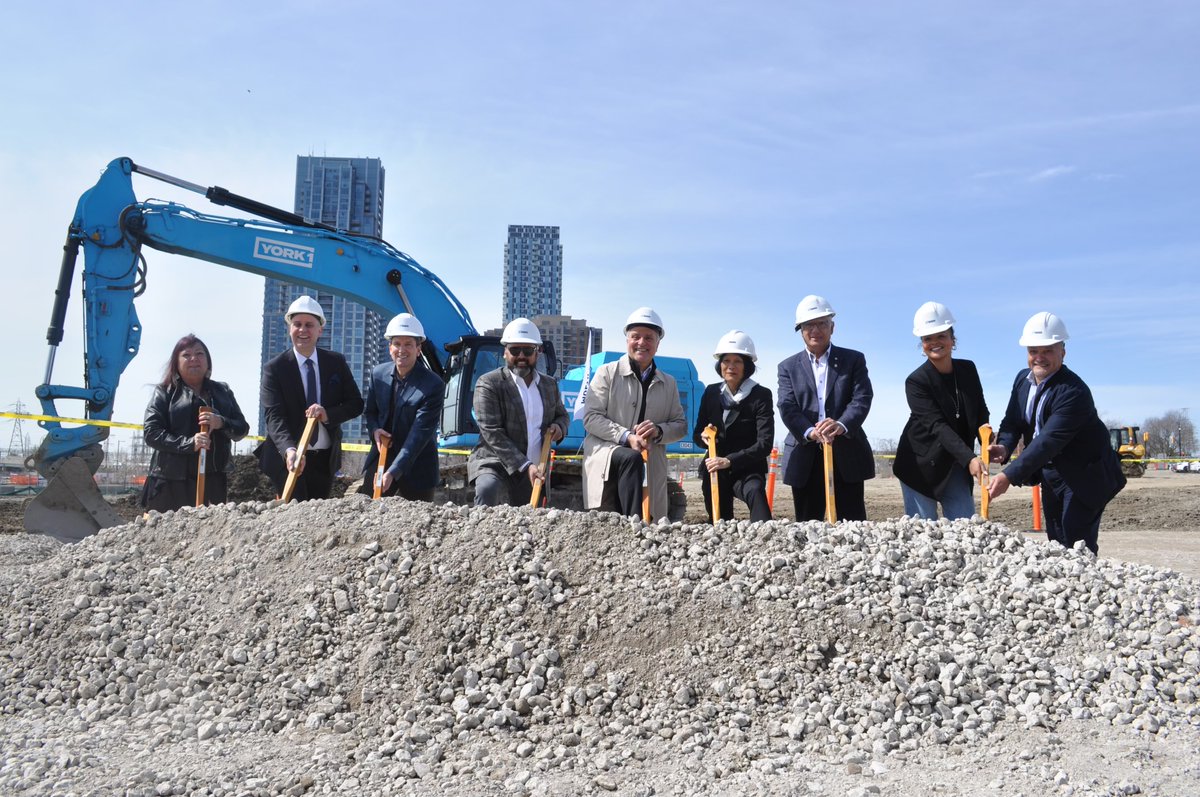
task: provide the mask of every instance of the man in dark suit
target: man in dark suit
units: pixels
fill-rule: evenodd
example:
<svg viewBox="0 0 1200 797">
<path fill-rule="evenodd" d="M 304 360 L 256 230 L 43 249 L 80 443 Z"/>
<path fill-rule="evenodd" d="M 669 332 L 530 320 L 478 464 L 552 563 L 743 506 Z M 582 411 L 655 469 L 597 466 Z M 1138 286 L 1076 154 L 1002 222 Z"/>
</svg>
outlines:
<svg viewBox="0 0 1200 797">
<path fill-rule="evenodd" d="M 263 369 L 260 398 L 264 413 L 267 439 L 255 449 L 262 471 L 272 480 L 277 492 L 282 493 L 290 471 L 300 472 L 292 495 L 297 500 L 329 498 L 333 477 L 341 463 L 341 424 L 361 414 L 363 401 L 356 379 L 341 354 L 316 347 L 327 319 L 320 304 L 310 296 L 300 296 L 289 308 L 285 317 L 293 347 L 270 360 Z M 306 422 L 311 416 L 319 421 L 307 452 L 296 452 Z"/>
<path fill-rule="evenodd" d="M 835 311 L 825 298 L 809 294 L 797 306 L 795 329 L 801 333 L 806 348 L 783 361 L 778 368 L 778 405 L 782 419 L 789 432 L 785 442 L 783 467 L 784 483 L 792 487 L 795 513 L 798 521 L 823 519 L 825 515 L 824 475 L 821 450 L 822 443 L 833 445 L 835 503 L 838 519 L 866 520 L 864 481 L 875 476 L 874 456 L 862 426 L 869 412 L 873 396 L 864 355 L 858 351 L 831 346 Z"/>
<path fill-rule="evenodd" d="M 398 495 L 408 500 L 432 501 L 440 478 L 436 434 L 444 404 L 445 384 L 421 359 L 421 347 L 426 336 L 419 319 L 404 312 L 391 319 L 385 332 L 392 360 L 379 365 L 371 373 L 365 416 L 373 446 L 364 466 L 365 480 L 359 492 L 372 493 L 382 444 L 386 440 L 388 447 L 381 487 L 382 496 Z"/>
<path fill-rule="evenodd" d="M 1029 367 L 1018 374 L 990 457 L 1005 463 L 1020 441 L 1025 445 L 1019 456 L 990 481 L 989 495 L 994 501 L 1012 485 L 1040 485 L 1048 538 L 1069 547 L 1082 540 L 1093 553 L 1098 553 L 1098 529 L 1105 506 L 1127 483 L 1104 423 L 1099 418 L 1090 390 L 1080 377 L 1064 366 L 1067 331 L 1064 322 L 1053 313 L 1040 312 L 1028 320 L 1019 343 L 1027 348 Z"/>
<path fill-rule="evenodd" d="M 475 485 L 475 505 L 484 506 L 529 504 L 535 482 L 545 477 L 540 460 L 543 436 L 549 432 L 553 441 L 562 440 L 571 422 L 562 403 L 556 381 L 536 371 L 538 355 L 542 345 L 541 333 L 529 319 L 517 318 L 507 325 L 502 336 L 505 365 L 482 376 L 475 385 L 473 408 L 481 438 L 468 459 L 468 479 Z"/>
</svg>

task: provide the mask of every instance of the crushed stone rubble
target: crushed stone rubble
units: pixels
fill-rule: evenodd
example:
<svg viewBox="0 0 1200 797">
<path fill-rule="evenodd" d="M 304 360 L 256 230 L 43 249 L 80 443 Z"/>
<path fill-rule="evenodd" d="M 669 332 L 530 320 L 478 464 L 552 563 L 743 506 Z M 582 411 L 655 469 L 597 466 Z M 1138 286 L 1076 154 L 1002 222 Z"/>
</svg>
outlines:
<svg viewBox="0 0 1200 797">
<path fill-rule="evenodd" d="M 1087 552 L 1027 541 L 996 523 L 902 519 L 871 523 L 645 524 L 610 514 L 375 501 L 358 497 L 291 505 L 255 503 L 181 510 L 105 531 L 6 577 L 0 601 L 0 794 L 253 794 L 398 793 L 421 779 L 449 793 L 555 793 L 555 773 L 570 772 L 585 791 L 631 793 L 620 773 L 662 749 L 681 757 L 677 794 L 737 772 L 764 779 L 831 760 L 850 773 L 879 771 L 930 745 L 974 745 L 1007 726 L 1054 730 L 1061 722 L 1088 721 L 1129 733 L 1162 736 L 1200 723 L 1200 583 L 1168 570 L 1094 559 Z M 123 745 L 133 751 L 134 769 L 106 761 L 106 750 Z"/>
</svg>

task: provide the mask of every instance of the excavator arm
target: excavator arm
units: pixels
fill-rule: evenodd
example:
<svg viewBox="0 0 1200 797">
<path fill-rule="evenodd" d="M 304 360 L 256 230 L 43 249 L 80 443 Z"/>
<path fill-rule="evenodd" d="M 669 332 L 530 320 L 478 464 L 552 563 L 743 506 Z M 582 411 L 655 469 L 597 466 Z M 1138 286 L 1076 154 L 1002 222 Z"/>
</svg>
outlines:
<svg viewBox="0 0 1200 797">
<path fill-rule="evenodd" d="M 114 397 L 123 372 L 140 348 L 141 330 L 133 300 L 144 290 L 146 271 L 143 247 L 204 260 L 293 283 L 303 284 L 354 300 L 385 316 L 410 311 L 420 318 L 428 336 L 423 351 L 431 367 L 444 373 L 450 345 L 477 333 L 467 311 L 435 274 L 382 240 L 353 235 L 215 187 L 207 188 L 135 165 L 129 158 L 118 158 L 110 163 L 95 186 L 81 196 L 68 232 L 47 339 L 50 346 L 44 382 L 36 390 L 43 414 L 58 417 L 58 400 L 82 400 L 88 419 L 111 420 Z M 47 434 L 32 463 L 51 483 L 26 511 L 25 527 L 73 541 L 120 521 L 100 498 L 92 478 L 104 457 L 99 445 L 108 435 L 107 427 L 66 427 L 56 421 L 40 421 Z M 79 250 L 84 252 L 85 369 L 83 386 L 55 384 L 53 380 L 54 356 L 61 339 Z M 138 201 L 131 186 L 134 172 L 203 194 L 210 201 L 256 214 L 260 219 L 238 219 L 206 214 L 173 202 Z"/>
</svg>

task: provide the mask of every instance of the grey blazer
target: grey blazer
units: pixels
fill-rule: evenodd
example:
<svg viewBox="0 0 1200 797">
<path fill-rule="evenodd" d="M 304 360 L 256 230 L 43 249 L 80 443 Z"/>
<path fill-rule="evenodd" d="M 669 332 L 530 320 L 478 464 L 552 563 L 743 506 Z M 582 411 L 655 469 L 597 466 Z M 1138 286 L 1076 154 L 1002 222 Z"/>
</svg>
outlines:
<svg viewBox="0 0 1200 797">
<path fill-rule="evenodd" d="M 473 410 L 480 434 L 480 439 L 468 458 L 468 480 L 473 483 L 481 468 L 485 467 L 501 469 L 510 476 L 515 475 L 527 461 L 528 437 L 526 416 L 519 391 L 507 367 L 503 366 L 480 377 L 475 386 L 473 398 Z M 554 379 L 541 373 L 537 384 L 543 405 L 542 434 L 552 424 L 557 425 L 565 437 L 570 421 L 561 399 L 557 384 Z"/>
</svg>

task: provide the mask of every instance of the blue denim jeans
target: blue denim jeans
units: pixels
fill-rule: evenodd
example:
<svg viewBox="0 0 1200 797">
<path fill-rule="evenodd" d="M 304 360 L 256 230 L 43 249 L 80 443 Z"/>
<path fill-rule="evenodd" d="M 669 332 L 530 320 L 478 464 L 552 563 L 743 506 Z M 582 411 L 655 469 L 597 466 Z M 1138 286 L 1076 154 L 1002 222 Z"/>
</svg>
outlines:
<svg viewBox="0 0 1200 797">
<path fill-rule="evenodd" d="M 951 520 L 971 517 L 975 512 L 973 493 L 974 480 L 967 469 L 958 465 L 953 465 L 941 499 L 942 511 L 945 518 Z M 925 496 L 901 482 L 905 514 L 925 519 L 936 520 L 938 516 L 937 507 L 938 501 L 931 497 Z"/>
</svg>

